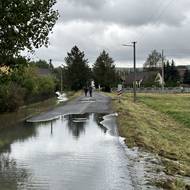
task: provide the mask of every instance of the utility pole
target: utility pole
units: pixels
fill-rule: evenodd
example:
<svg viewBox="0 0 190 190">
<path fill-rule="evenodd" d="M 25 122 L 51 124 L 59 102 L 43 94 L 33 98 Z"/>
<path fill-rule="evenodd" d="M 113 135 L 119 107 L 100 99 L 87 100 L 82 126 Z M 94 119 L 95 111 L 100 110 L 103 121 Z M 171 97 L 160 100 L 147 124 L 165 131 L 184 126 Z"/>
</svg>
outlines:
<svg viewBox="0 0 190 190">
<path fill-rule="evenodd" d="M 134 76 L 133 87 L 134 97 L 134 101 L 135 103 L 137 98 L 136 97 L 136 43 L 138 42 L 132 42 L 132 45 L 128 45 L 124 44 L 122 45 L 125 46 L 133 47 L 133 51 L 134 63 Z"/>
<path fill-rule="evenodd" d="M 164 92 L 164 82 L 165 84 L 164 77 L 164 50 L 162 48 L 162 92 Z"/>
<path fill-rule="evenodd" d="M 49 65 L 53 64 L 52 63 L 52 59 L 49 59 Z"/>
<path fill-rule="evenodd" d="M 53 70 L 52 59 L 49 59 L 49 66 L 51 70 Z"/>
<path fill-rule="evenodd" d="M 63 77 L 62 66 L 61 69 L 61 94 L 63 91 Z"/>
<path fill-rule="evenodd" d="M 133 86 L 134 90 L 133 88 L 134 92 L 134 102 L 136 102 L 136 43 L 138 42 L 132 42 L 133 46 L 134 55 L 133 53 L 134 57 L 134 88 Z"/>
</svg>

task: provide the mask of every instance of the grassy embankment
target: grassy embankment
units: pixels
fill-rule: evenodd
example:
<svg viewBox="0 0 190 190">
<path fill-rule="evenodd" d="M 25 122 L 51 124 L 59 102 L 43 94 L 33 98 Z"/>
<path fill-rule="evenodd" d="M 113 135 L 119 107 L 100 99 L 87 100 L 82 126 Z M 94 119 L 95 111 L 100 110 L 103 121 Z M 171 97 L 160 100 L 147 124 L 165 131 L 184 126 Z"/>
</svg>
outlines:
<svg viewBox="0 0 190 190">
<path fill-rule="evenodd" d="M 127 94 L 123 95 L 121 99 L 121 103 L 119 103 L 116 94 L 112 94 L 113 104 L 114 109 L 118 112 L 119 116 L 118 115 L 119 131 L 120 135 L 125 137 L 127 143 L 129 147 L 137 146 L 149 151 L 157 154 L 161 156 L 164 164 L 166 173 L 174 176 L 177 174 L 184 176 L 190 176 L 190 94 L 138 94 L 138 99 L 137 103 L 133 103 L 132 94 Z M 183 189 L 182 185 L 181 187 L 177 187 L 176 188 L 174 184 L 169 188 L 174 189 Z"/>
</svg>

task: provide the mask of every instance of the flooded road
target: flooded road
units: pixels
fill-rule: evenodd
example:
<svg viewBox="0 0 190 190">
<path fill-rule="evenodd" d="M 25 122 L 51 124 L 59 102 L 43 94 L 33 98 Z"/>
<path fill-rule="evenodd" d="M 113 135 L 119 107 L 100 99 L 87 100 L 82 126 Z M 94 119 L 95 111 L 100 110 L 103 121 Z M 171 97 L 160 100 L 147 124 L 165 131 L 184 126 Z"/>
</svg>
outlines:
<svg viewBox="0 0 190 190">
<path fill-rule="evenodd" d="M 53 121 L 33 124 L 27 123 L 23 126 L 19 126 L 7 134 L 7 136 L 15 136 L 13 143 L 0 152 L 0 190 L 13 190 L 17 189 L 22 190 L 26 189 L 37 190 L 94 190 L 129 190 L 133 189 L 130 175 L 127 164 L 125 152 L 119 141 L 114 125 L 116 125 L 114 117 L 110 116 L 105 117 L 106 120 L 104 120 L 101 125 L 102 115 L 98 114 L 84 114 L 80 115 L 76 115 L 60 116 L 59 119 Z M 18 132 L 24 130 L 24 132 L 20 133 Z"/>
</svg>

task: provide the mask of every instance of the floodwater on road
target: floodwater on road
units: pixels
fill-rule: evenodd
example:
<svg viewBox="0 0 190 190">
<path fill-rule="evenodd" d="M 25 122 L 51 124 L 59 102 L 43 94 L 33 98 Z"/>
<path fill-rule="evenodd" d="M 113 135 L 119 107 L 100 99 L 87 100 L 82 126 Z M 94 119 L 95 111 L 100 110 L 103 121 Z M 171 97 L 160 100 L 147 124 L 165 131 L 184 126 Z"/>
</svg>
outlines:
<svg viewBox="0 0 190 190">
<path fill-rule="evenodd" d="M 13 138 L 12 143 L 0 151 L 0 190 L 23 190 L 27 189 L 32 190 L 122 190 L 126 189 L 129 190 L 133 189 L 130 174 L 128 168 L 126 155 L 124 150 L 119 141 L 119 138 L 116 134 L 114 126 L 111 126 L 111 122 L 107 121 L 108 126 L 110 123 L 110 130 L 100 123 L 103 115 L 95 114 L 84 114 L 82 115 L 74 115 L 62 116 L 58 119 L 53 121 L 33 124 L 25 123 L 21 126 L 15 128 L 7 129 L 9 132 L 4 131 L 4 138 Z"/>
</svg>

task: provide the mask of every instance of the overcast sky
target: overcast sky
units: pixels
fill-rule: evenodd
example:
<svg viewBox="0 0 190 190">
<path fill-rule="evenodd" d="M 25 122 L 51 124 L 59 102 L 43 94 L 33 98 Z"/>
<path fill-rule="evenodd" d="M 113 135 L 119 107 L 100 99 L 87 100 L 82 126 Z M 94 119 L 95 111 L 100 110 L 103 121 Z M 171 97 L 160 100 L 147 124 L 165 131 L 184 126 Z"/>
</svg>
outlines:
<svg viewBox="0 0 190 190">
<path fill-rule="evenodd" d="M 50 36 L 50 44 L 48 48 L 42 48 L 36 51 L 35 55 L 33 55 L 33 59 L 43 59 L 47 60 L 52 59 L 54 64 L 56 65 L 64 64 L 64 58 L 74 45 L 78 46 L 80 50 L 84 51 L 91 65 L 94 63 L 97 57 L 104 48 L 115 61 L 116 66 L 128 67 L 132 67 L 132 48 L 128 47 L 123 47 L 122 44 L 129 44 L 133 41 L 137 41 L 137 62 L 138 66 L 142 66 L 145 61 L 148 54 L 154 49 L 160 51 L 164 49 L 167 58 L 173 58 L 176 62 L 176 64 L 190 64 L 190 1 L 188 0 L 57 0 L 58 2 L 56 6 L 60 13 L 60 17 L 55 26 L 53 32 Z"/>
</svg>

